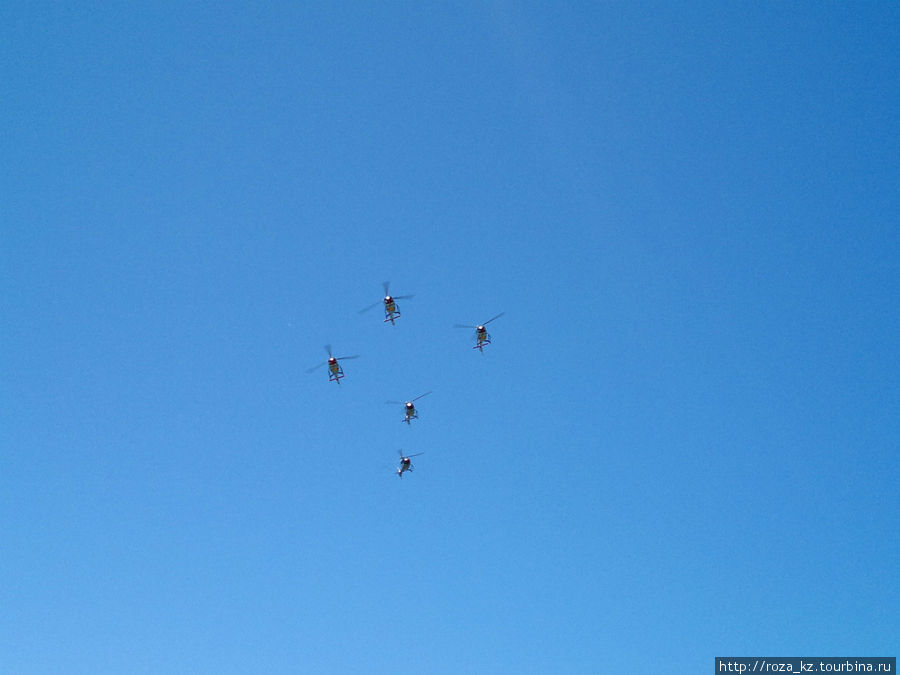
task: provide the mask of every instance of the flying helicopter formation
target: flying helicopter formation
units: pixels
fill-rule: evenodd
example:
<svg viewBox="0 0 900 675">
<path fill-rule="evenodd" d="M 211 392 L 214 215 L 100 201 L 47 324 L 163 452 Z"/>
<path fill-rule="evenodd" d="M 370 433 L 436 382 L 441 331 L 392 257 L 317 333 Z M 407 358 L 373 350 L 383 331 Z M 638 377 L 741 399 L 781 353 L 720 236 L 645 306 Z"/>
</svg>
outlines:
<svg viewBox="0 0 900 675">
<path fill-rule="evenodd" d="M 417 397 L 403 403 L 405 416 L 403 420 L 400 420 L 405 422 L 409 425 L 412 419 L 418 419 L 418 415 L 414 405 L 414 402 L 432 393 L 431 390 Z M 386 404 L 397 405 L 401 405 L 401 401 L 387 401 Z"/>
<path fill-rule="evenodd" d="M 487 333 L 486 326 L 489 323 L 501 317 L 506 312 L 502 312 L 481 324 L 476 326 L 460 324 L 455 324 L 454 327 L 475 329 L 475 332 L 474 336 L 476 343 L 473 349 L 477 349 L 483 354 L 483 347 L 491 343 L 491 336 Z"/>
<path fill-rule="evenodd" d="M 390 321 L 391 325 L 395 325 L 395 320 L 401 316 L 396 300 L 401 299 L 408 299 L 414 297 L 413 295 L 391 296 L 389 292 L 389 288 L 390 282 L 385 281 L 383 285 L 385 295 L 383 300 L 374 303 L 359 311 L 360 314 L 364 313 L 382 303 L 384 304 L 385 317 L 384 322 Z"/>
<path fill-rule="evenodd" d="M 400 464 L 397 469 L 397 473 L 398 477 L 402 478 L 402 474 L 407 471 L 412 471 L 414 467 L 411 462 L 410 458 L 413 457 L 425 454 L 424 452 L 412 454 L 413 455 L 404 456 L 402 450 L 398 450 L 400 457 Z"/>
<path fill-rule="evenodd" d="M 390 282 L 386 281 L 382 283 L 384 298 L 360 310 L 359 314 L 365 313 L 379 305 L 383 305 L 385 316 L 383 322 L 395 326 L 401 314 L 397 300 L 412 299 L 413 295 L 392 296 L 390 292 Z M 345 376 L 341 361 L 359 358 L 359 354 L 348 356 L 334 356 L 331 345 L 325 345 L 325 350 L 328 356 L 327 360 L 307 369 L 306 373 L 313 373 L 326 364 L 330 382 L 335 382 L 340 385 Z M 503 316 L 505 311 L 478 325 L 455 324 L 454 326 L 476 330 L 473 336 L 475 343 L 473 347 L 483 354 L 484 347 L 491 344 L 492 340 L 486 329 L 486 325 Z M 412 421 L 420 418 L 414 402 L 434 393 L 430 390 L 404 402 L 392 400 L 386 402 L 386 404 L 403 406 L 403 417 L 400 421 L 410 426 Z M 402 450 L 398 450 L 400 463 L 396 470 L 396 475 L 402 479 L 403 473 L 414 470 L 411 458 L 426 454 L 422 452 L 405 455 Z"/>
<path fill-rule="evenodd" d="M 340 386 L 340 380 L 344 377 L 343 370 L 339 362 L 343 360 L 356 359 L 359 355 L 339 357 L 333 357 L 332 352 L 331 345 L 325 345 L 325 349 L 328 354 L 328 359 L 306 370 L 307 373 L 311 373 L 324 365 L 328 364 L 329 381 L 335 381 Z"/>
</svg>

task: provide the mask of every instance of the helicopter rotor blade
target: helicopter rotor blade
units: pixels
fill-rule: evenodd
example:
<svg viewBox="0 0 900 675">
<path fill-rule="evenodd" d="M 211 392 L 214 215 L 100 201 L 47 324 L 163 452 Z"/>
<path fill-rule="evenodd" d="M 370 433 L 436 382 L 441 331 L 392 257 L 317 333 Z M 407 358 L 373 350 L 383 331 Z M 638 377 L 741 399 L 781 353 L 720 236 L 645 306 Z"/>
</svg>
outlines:
<svg viewBox="0 0 900 675">
<path fill-rule="evenodd" d="M 385 404 L 394 405 L 403 405 L 404 403 L 405 402 L 391 400 L 389 401 L 385 401 Z"/>
<path fill-rule="evenodd" d="M 454 323 L 454 327 L 459 328 L 469 328 L 473 329 L 477 328 L 477 327 L 473 325 L 455 324 Z"/>
<path fill-rule="evenodd" d="M 390 281 L 385 281 L 382 283 L 384 291 L 384 295 L 387 296 L 389 295 L 389 291 Z"/>
<path fill-rule="evenodd" d="M 359 358 L 360 355 L 351 355 L 353 356 L 336 357 L 336 360 L 347 360 Z"/>
<path fill-rule="evenodd" d="M 327 344 L 323 346 L 329 357 L 333 356 L 332 355 L 332 346 L 329 344 Z"/>
<path fill-rule="evenodd" d="M 422 453 L 417 453 L 409 455 L 405 455 L 404 458 L 407 459 L 408 459 L 412 457 L 419 456 L 425 454 L 424 452 L 420 452 Z"/>
<path fill-rule="evenodd" d="M 498 318 L 499 318 L 505 314 L 505 312 L 501 312 L 501 313 L 490 319 L 484 322 L 482 325 L 485 325 Z"/>
<path fill-rule="evenodd" d="M 360 310 L 359 311 L 360 314 L 364 313 L 372 309 L 378 305 L 382 304 L 383 301 L 380 300 Z"/>
<path fill-rule="evenodd" d="M 411 399 L 410 403 L 418 400 L 430 394 L 430 393 L 434 393 L 431 391 L 429 391 L 415 398 Z"/>
<path fill-rule="evenodd" d="M 410 294 L 411 295 L 392 296 L 394 300 L 401 299 L 401 300 L 405 299 L 409 299 L 414 297 L 414 295 Z"/>
<path fill-rule="evenodd" d="M 327 364 L 327 360 L 326 362 L 319 363 L 319 364 L 306 370 L 306 373 L 311 373 L 313 372 L 322 366 Z"/>
</svg>

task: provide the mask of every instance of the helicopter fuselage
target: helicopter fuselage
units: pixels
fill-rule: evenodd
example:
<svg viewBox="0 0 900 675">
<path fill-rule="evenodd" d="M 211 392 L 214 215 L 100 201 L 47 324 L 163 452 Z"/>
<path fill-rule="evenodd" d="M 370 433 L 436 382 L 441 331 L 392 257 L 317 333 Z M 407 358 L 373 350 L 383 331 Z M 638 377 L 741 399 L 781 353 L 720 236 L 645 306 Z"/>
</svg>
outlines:
<svg viewBox="0 0 900 675">
<path fill-rule="evenodd" d="M 416 410 L 414 406 L 411 402 L 405 403 L 405 417 L 404 421 L 408 424 L 410 424 L 412 419 L 418 419 L 418 415 Z"/>
<path fill-rule="evenodd" d="M 397 475 L 402 478 L 402 474 L 407 471 L 411 471 L 412 469 L 411 460 L 408 458 L 402 458 L 400 465 L 397 470 Z"/>
<path fill-rule="evenodd" d="M 479 326 L 476 330 L 476 344 L 473 349 L 483 350 L 483 346 L 491 343 L 491 337 L 483 326 Z"/>
<path fill-rule="evenodd" d="M 384 300 L 385 312 L 385 317 L 384 322 L 390 321 L 393 325 L 395 319 L 401 316 L 400 312 L 393 298 L 387 295 Z"/>
</svg>

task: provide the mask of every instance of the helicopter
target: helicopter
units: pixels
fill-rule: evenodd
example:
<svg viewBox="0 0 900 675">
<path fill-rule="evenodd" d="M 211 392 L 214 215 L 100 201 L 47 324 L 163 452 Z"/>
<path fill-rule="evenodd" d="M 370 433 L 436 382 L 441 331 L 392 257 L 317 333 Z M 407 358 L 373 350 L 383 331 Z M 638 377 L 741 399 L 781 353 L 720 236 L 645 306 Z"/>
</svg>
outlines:
<svg viewBox="0 0 900 675">
<path fill-rule="evenodd" d="M 404 403 L 403 402 L 404 408 L 405 418 L 400 421 L 404 421 L 409 425 L 412 419 L 418 419 L 418 415 L 413 402 L 418 400 L 432 393 L 432 390 L 425 393 Z M 386 404 L 396 405 L 400 405 L 401 401 L 387 401 Z"/>
<path fill-rule="evenodd" d="M 331 345 L 325 345 L 325 349 L 328 354 L 328 360 L 306 370 L 306 372 L 311 373 L 324 365 L 328 364 L 329 376 L 329 381 L 336 381 L 340 386 L 340 381 L 344 376 L 342 368 L 338 361 L 358 358 L 359 355 L 340 357 L 333 357 L 332 352 Z"/>
<path fill-rule="evenodd" d="M 413 466 L 410 460 L 410 458 L 414 456 L 418 456 L 424 454 L 424 452 L 406 456 L 403 455 L 402 450 L 398 450 L 400 457 L 400 464 L 397 469 L 397 475 L 402 479 L 402 474 L 406 471 L 413 471 Z"/>
<path fill-rule="evenodd" d="M 391 296 L 389 292 L 390 281 L 384 281 L 383 286 L 385 297 L 381 301 L 374 303 L 359 311 L 360 314 L 370 310 L 381 302 L 383 302 L 385 311 L 385 316 L 384 323 L 389 321 L 393 326 L 396 318 L 402 316 L 395 301 L 398 299 L 408 299 L 413 297 L 413 295 Z"/>
<path fill-rule="evenodd" d="M 474 328 L 476 332 L 475 335 L 476 343 L 473 347 L 473 349 L 479 349 L 483 354 L 483 347 L 491 343 L 491 337 L 486 330 L 486 325 L 492 321 L 502 316 L 506 313 L 501 311 L 501 313 L 477 326 L 459 324 L 455 324 L 455 327 L 462 328 Z"/>
</svg>

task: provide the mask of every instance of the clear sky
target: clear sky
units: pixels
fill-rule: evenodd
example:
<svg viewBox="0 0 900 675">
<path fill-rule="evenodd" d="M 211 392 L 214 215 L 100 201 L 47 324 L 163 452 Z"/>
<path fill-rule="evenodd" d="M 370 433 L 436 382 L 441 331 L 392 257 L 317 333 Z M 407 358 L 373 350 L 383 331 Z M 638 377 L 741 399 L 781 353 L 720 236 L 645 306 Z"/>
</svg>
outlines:
<svg viewBox="0 0 900 675">
<path fill-rule="evenodd" d="M 710 672 L 715 655 L 892 656 L 898 653 L 900 374 L 900 6 L 895 2 L 724 2 L 34 3 L 13 0 L 0 6 L 0 670 L 11 673 L 365 672 L 376 673 Z M 404 300 L 396 327 L 360 309 L 379 300 L 384 279 Z M 326 342 L 347 360 L 341 387 L 305 370 L 324 359 Z M 502 312 L 483 355 L 457 323 L 475 324 Z M 404 400 L 430 390 L 410 428 L 389 399 Z M 401 481 L 394 473 L 399 450 L 424 453 Z"/>
</svg>

